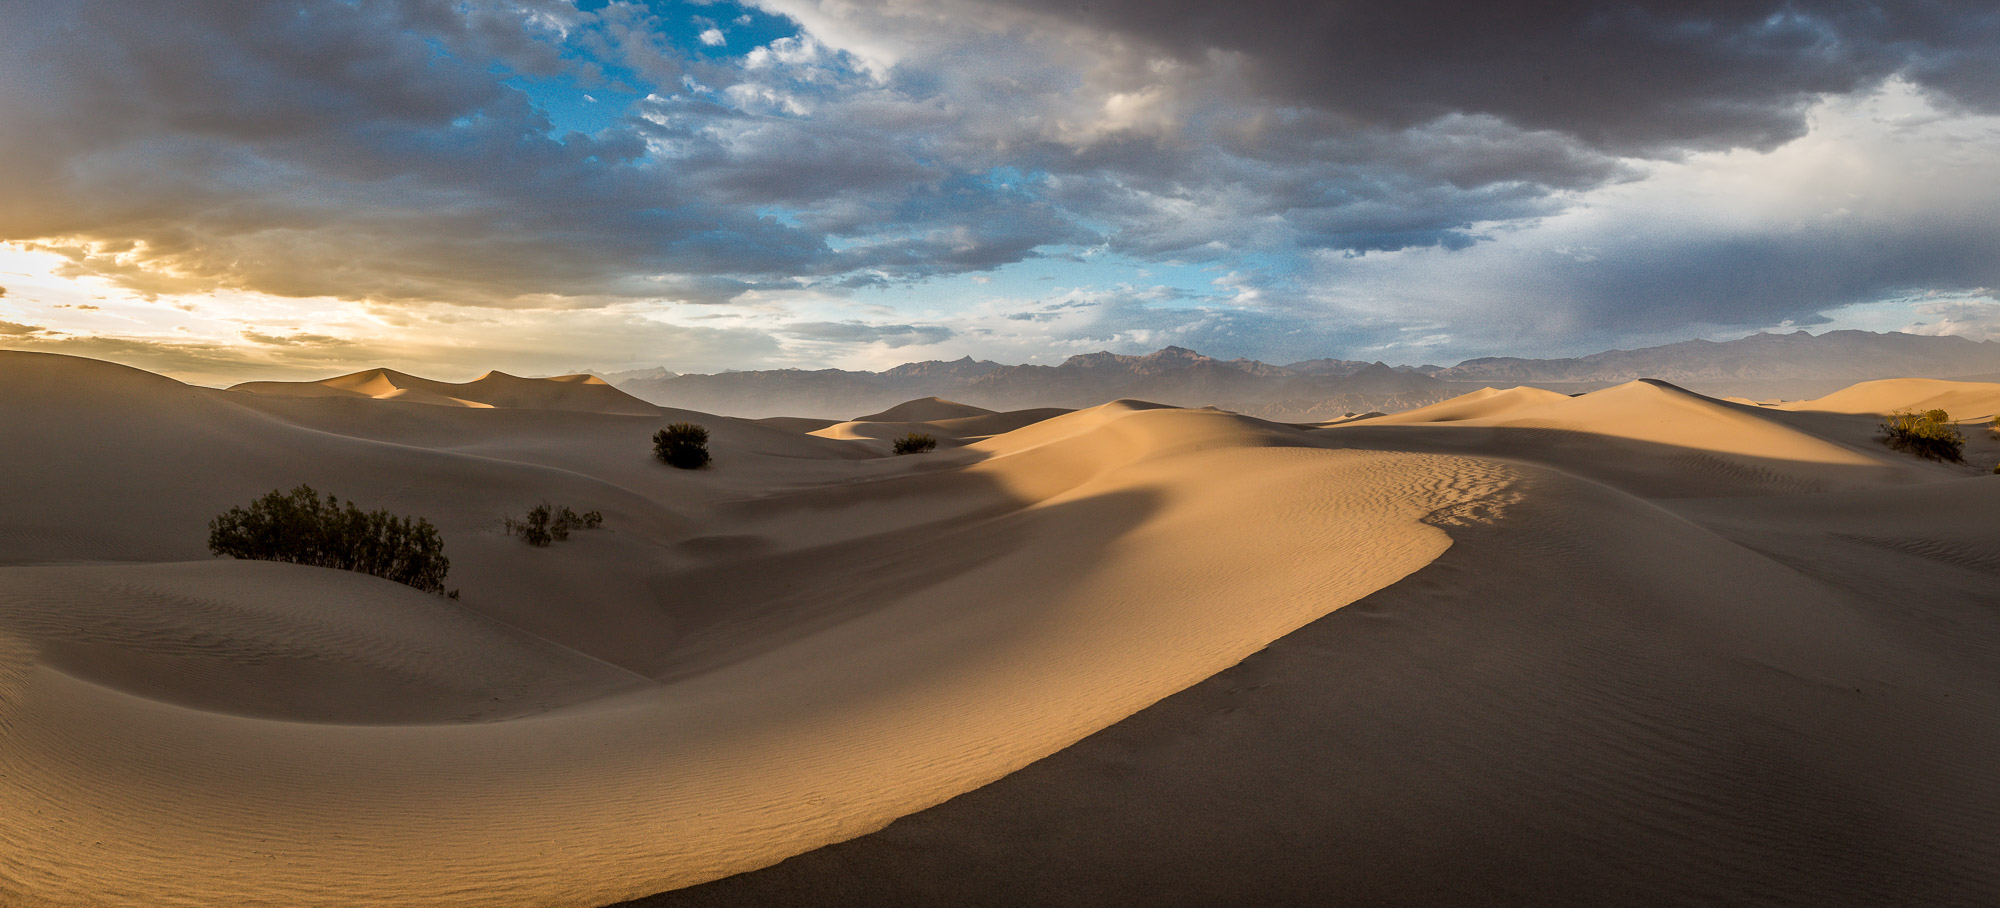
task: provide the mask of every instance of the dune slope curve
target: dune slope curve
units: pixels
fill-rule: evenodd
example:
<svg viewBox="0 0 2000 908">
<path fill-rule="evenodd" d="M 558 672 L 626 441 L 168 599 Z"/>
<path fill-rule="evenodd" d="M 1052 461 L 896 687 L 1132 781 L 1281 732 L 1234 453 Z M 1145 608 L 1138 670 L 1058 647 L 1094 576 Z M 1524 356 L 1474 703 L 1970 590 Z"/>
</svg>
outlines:
<svg viewBox="0 0 2000 908">
<path fill-rule="evenodd" d="M 604 483 L 579 472 L 323 432 L 131 369 L 3 354 L 0 375 L 37 393 L 38 443 L 0 450 L 8 470 L 65 477 L 64 489 L 124 488 L 83 453 L 115 432 L 91 413 L 146 414 L 151 435 L 183 454 L 215 441 L 216 462 L 185 455 L 147 475 L 161 501 L 136 514 L 153 524 L 102 541 L 78 530 L 44 560 L 10 560 L 0 574 L 0 901 L 9 904 L 599 904 L 714 879 L 858 835 L 1005 775 L 1237 662 L 1298 627 L 1418 570 L 1450 545 L 1439 523 L 1490 519 L 1511 500 L 1507 469 L 1451 456 L 1325 450 L 1295 431 L 1220 413 L 1116 404 L 1059 416 L 970 446 L 955 460 L 800 458 L 827 487 L 869 486 L 871 505 L 831 510 L 773 467 L 759 509 L 714 506 L 690 484 L 730 482 L 731 450 L 719 446 L 714 472 Z M 198 540 L 146 547 L 134 538 L 200 536 L 188 519 L 247 485 L 232 457 L 267 476 L 322 449 L 341 460 L 342 494 L 391 500 L 405 511 L 444 515 L 462 604 L 322 568 L 200 560 Z M 475 523 L 477 509 L 548 484 L 608 500 L 609 529 L 550 550 L 530 550 Z M 330 714 L 293 699 L 242 695 L 240 685 L 292 686 L 306 681 L 344 697 Z M 0 532 L 28 535 L 62 502 L 44 496 L 0 516 Z M 696 570 L 743 577 L 689 600 L 680 581 Z M 714 552 L 682 545 L 696 531 L 743 544 Z M 769 527 L 834 520 L 838 530 L 785 536 Z M 537 571 L 562 571 L 591 594 L 533 581 Z M 800 605 L 777 610 L 761 591 L 781 587 Z M 703 621 L 732 648 L 704 654 Z"/>
</svg>

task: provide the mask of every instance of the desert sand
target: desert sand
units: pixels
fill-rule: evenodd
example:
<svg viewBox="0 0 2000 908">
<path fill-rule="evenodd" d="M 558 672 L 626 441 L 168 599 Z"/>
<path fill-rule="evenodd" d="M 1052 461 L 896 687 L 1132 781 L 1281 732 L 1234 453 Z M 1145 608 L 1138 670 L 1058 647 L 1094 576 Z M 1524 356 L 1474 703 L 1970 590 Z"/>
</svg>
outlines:
<svg viewBox="0 0 2000 908">
<path fill-rule="evenodd" d="M 599 905 L 650 895 L 645 904 L 818 904 L 1991 902 L 2000 898 L 2000 597 L 1998 443 L 1969 427 L 1968 465 L 1919 462 L 1875 443 L 1870 412 L 2000 392 L 1892 381 L 1781 409 L 1731 403 L 1644 381 L 1582 395 L 1491 389 L 1418 410 L 1315 429 L 1123 400 L 1081 410 L 995 413 L 932 398 L 846 422 L 746 420 L 653 407 L 585 377 L 436 382 L 379 369 L 326 381 L 202 389 L 113 364 L 42 354 L 0 352 L 0 466 L 12 480 L 0 519 L 0 905 L 334 904 Z M 210 557 L 206 521 L 231 506 L 298 483 L 436 522 L 452 560 L 450 600 L 351 572 Z M 501 521 L 544 500 L 604 513 L 605 527 L 538 550 L 503 532 Z M 650 458 L 651 432 L 682 419 L 709 427 L 713 465 L 674 471 Z M 914 430 L 940 438 L 934 454 L 888 457 L 886 440 Z"/>
</svg>

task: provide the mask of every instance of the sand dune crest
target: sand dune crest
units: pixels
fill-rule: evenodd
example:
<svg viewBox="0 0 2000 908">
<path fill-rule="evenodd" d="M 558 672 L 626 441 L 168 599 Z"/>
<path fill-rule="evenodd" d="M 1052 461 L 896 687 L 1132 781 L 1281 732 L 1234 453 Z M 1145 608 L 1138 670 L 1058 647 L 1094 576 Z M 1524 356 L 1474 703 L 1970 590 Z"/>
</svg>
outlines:
<svg viewBox="0 0 2000 908">
<path fill-rule="evenodd" d="M 521 378 L 498 371 L 488 371 L 471 382 L 455 383 L 427 379 L 388 369 L 373 369 L 323 380 L 302 382 L 262 381 L 237 384 L 228 390 L 252 394 L 287 397 L 334 397 L 367 398 L 460 407 L 547 409 L 643 415 L 659 412 L 659 408 L 631 396 L 592 376 L 579 374 L 540 379 Z"/>
<path fill-rule="evenodd" d="M 1786 410 L 1878 415 L 1900 410 L 1944 409 L 1956 419 L 1987 421 L 2000 414 L 2000 383 L 1962 382 L 1926 379 L 1893 379 L 1861 383 L 1817 399 L 1784 403 L 1777 406 Z"/>
</svg>

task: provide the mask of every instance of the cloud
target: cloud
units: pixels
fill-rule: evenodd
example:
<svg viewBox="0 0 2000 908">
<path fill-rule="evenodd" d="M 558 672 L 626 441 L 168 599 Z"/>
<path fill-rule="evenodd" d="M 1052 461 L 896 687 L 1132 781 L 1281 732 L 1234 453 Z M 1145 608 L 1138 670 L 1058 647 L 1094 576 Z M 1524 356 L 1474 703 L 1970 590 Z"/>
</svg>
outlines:
<svg viewBox="0 0 2000 908">
<path fill-rule="evenodd" d="M 887 325 L 873 325 L 855 321 L 841 322 L 805 322 L 788 324 L 783 330 L 787 335 L 813 341 L 827 341 L 845 344 L 876 344 L 889 348 L 932 345 L 952 339 L 954 331 L 941 326 Z"/>
<path fill-rule="evenodd" d="M 223 385 L 254 379 L 314 379 L 385 366 L 442 380 L 467 380 L 491 369 L 529 375 L 570 373 L 581 363 L 607 370 L 664 365 L 677 372 L 792 364 L 777 337 L 755 328 L 695 327 L 658 321 L 630 303 L 585 310 L 513 310 L 435 305 L 382 307 L 347 331 L 235 328 L 220 334 L 181 330 L 174 336 L 50 332 L 6 339 L 12 347 L 111 360 L 200 384 Z"/>
<path fill-rule="evenodd" d="M 240 333 L 244 339 L 256 344 L 279 347 L 351 347 L 356 345 L 353 340 L 323 334 L 301 333 L 286 335 L 277 335 L 245 330 Z"/>
<path fill-rule="evenodd" d="M 1915 311 L 1926 319 L 1903 326 L 1901 330 L 1907 333 L 1936 336 L 1945 335 L 1962 336 L 1975 341 L 2000 340 L 2000 303 L 1990 299 L 1940 301 L 1918 305 Z M 1979 287 L 1972 294 L 1991 296 L 1992 291 Z"/>
<path fill-rule="evenodd" d="M 1880 5 L 1854 0 L 1649 0 L 1504 4 L 1435 0 L 1404 4 L 1102 0 L 760 0 L 754 21 L 668 21 L 651 4 L 613 3 L 588 11 L 564 0 L 304 0 L 280 5 L 214 0 L 83 0 L 41 8 L 0 32 L 0 238 L 63 256 L 62 277 L 106 279 L 148 297 L 228 292 L 346 301 L 352 311 L 436 314 L 435 303 L 521 313 L 492 323 L 556 331 L 571 363 L 601 325 L 795 292 L 877 295 L 926 314 L 870 313 L 869 322 L 807 321 L 781 309 L 725 347 L 753 359 L 1003 338 L 1139 344 L 1162 338 L 1251 355 L 1325 355 L 1307 345 L 1583 343 L 1622 336 L 1810 319 L 1827 307 L 1888 292 L 1995 285 L 1992 112 L 2000 112 L 2000 18 L 1976 0 Z M 1023 263 L 1104 261 L 1195 264 L 1234 276 L 1210 296 L 1150 301 L 1110 278 L 1088 288 L 1109 295 L 1088 309 L 939 314 L 908 288 L 969 275 L 989 279 Z M 326 327 L 244 317 L 259 329 L 229 338 L 267 357 L 337 355 Z M 1886 84 L 1907 103 L 1869 112 L 1851 106 Z M 494 329 L 498 355 L 530 358 L 529 345 Z M 612 313 L 560 323 L 553 313 Z"/>
<path fill-rule="evenodd" d="M 17 349 L 84 357 L 112 361 L 177 377 L 190 376 L 221 378 L 216 383 L 232 383 L 234 379 L 225 377 L 239 375 L 247 362 L 241 350 L 230 345 L 202 342 L 180 342 L 146 339 L 86 336 L 72 336 L 56 338 L 36 338 L 27 343 L 15 344 Z M 304 377 L 304 373 L 283 373 L 288 377 Z"/>
<path fill-rule="evenodd" d="M 0 336 L 19 337 L 48 333 L 46 328 L 7 321 L 0 321 Z"/>
<path fill-rule="evenodd" d="M 1188 0 L 1108 0 L 1087 4 L 1042 0 L 993 0 L 978 6 L 1024 11 L 1143 46 L 1134 53 L 1161 54 L 1197 67 L 1220 56 L 1236 62 L 1259 94 L 1364 124 L 1407 129 L 1453 115 L 1489 115 L 1526 130 L 1556 130 L 1596 147 L 1643 155 L 1737 147 L 1771 148 L 1806 132 L 1805 110 L 1821 96 L 1861 91 L 1897 73 L 1959 103 L 2000 111 L 2000 86 L 1991 52 L 2000 44 L 2000 23 L 1985 0 L 1942 0 L 1921 4 L 1884 4 L 1839 0 L 1638 0 L 1616 4 L 1577 0 L 1525 4 L 1450 0 L 1421 0 L 1393 5 L 1249 0 L 1224 6 Z"/>
<path fill-rule="evenodd" d="M 1585 194 L 1573 209 L 1530 226 L 1495 230 L 1493 241 L 1456 253 L 1427 250 L 1376 258 L 1321 256 L 1312 276 L 1313 294 L 1333 317 L 1358 323 L 1447 323 L 1464 356 L 1560 344 L 1572 351 L 1786 323 L 1819 324 L 1836 307 L 1922 292 L 2000 286 L 2000 234 L 1994 230 L 2000 187 L 1991 179 L 1992 149 L 2000 148 L 2000 117 L 1941 117 L 1915 87 L 1897 82 L 1870 96 L 1828 100 L 1814 108 L 1815 133 L 1771 153 L 1711 153 L 1651 168 L 1644 179 Z"/>
<path fill-rule="evenodd" d="M 12 162 L 0 185 L 13 201 L 0 216 L 0 238 L 36 240 L 73 258 L 76 273 L 108 276 L 141 291 L 163 293 L 239 288 L 289 296 L 535 305 L 550 294 L 589 304 L 622 297 L 725 299 L 742 286 L 812 272 L 827 253 L 822 238 L 715 199 L 685 183 L 685 173 L 647 156 L 645 143 L 629 129 L 555 137 L 547 114 L 503 80 L 507 72 L 560 69 L 559 45 L 525 5 L 415 2 L 358 5 L 331 0 L 252 8 L 219 0 L 169 0 L 136 12 L 119 4 L 88 0 L 16 22 L 0 40 L 0 86 L 10 118 L 0 146 Z"/>
</svg>

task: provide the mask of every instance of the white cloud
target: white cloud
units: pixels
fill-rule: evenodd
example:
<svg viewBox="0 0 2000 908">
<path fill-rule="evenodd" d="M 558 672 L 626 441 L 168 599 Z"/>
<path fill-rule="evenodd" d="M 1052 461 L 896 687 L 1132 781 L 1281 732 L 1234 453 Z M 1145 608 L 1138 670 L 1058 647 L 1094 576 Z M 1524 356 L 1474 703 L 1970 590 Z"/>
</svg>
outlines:
<svg viewBox="0 0 2000 908">
<path fill-rule="evenodd" d="M 1921 303 L 1912 307 L 1916 314 L 1927 319 L 1902 326 L 1901 330 L 1906 333 L 1935 336 L 1961 336 L 1975 341 L 2000 340 L 2000 302 L 1993 301 L 1991 292 L 1982 288 L 1972 293 L 1985 299 L 1966 299 Z"/>
</svg>

